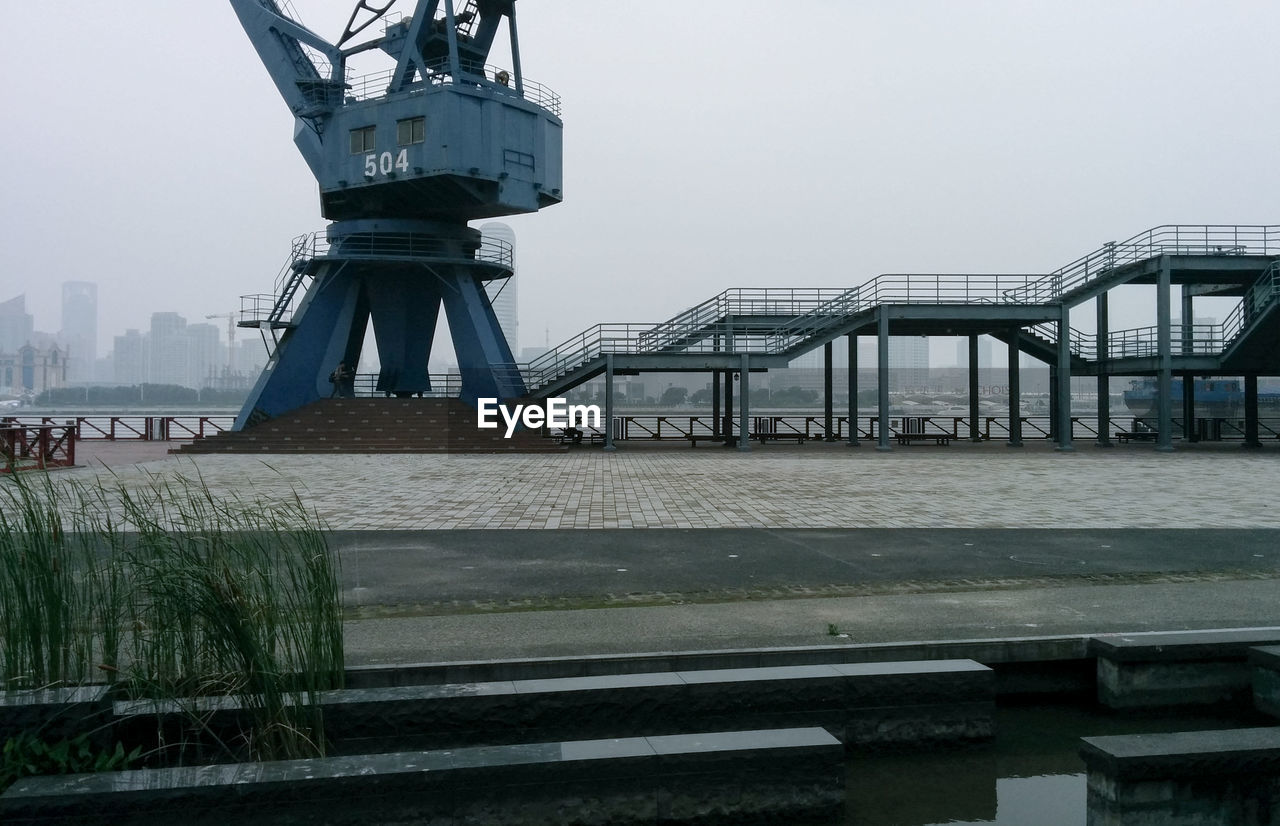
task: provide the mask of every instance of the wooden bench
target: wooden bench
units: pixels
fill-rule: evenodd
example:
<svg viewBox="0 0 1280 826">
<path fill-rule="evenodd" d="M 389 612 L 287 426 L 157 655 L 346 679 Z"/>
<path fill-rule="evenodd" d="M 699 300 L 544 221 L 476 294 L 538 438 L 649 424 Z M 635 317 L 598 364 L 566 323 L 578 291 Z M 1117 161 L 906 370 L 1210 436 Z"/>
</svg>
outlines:
<svg viewBox="0 0 1280 826">
<path fill-rule="evenodd" d="M 898 445 L 906 445 L 916 441 L 932 441 L 938 445 L 948 445 L 953 438 L 951 434 L 941 433 L 900 433 L 894 433 Z"/>
<path fill-rule="evenodd" d="M 761 444 L 765 444 L 769 440 L 779 441 L 784 440 L 793 440 L 798 444 L 802 444 L 810 438 L 806 433 L 794 432 L 772 433 L 766 432 L 753 434 L 752 437 L 758 440 Z"/>
<path fill-rule="evenodd" d="M 1149 430 L 1147 431 L 1115 431 L 1115 439 L 1123 444 L 1131 440 L 1138 441 L 1150 441 L 1155 440 L 1158 436 L 1158 431 Z"/>
</svg>

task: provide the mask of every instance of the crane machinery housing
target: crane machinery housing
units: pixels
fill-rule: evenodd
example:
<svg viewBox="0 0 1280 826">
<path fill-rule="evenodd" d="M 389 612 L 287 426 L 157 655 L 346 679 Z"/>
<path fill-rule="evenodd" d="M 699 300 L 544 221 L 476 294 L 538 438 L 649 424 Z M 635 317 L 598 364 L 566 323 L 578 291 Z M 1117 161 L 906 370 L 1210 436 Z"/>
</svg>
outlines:
<svg viewBox="0 0 1280 826">
<path fill-rule="evenodd" d="M 334 45 L 301 23 L 286 0 L 229 0 L 295 122 L 294 141 L 318 183 L 322 215 L 332 223 L 321 233 L 299 239 L 270 299 L 241 314 L 240 326 L 270 329 L 275 346 L 236 423 L 237 430 L 331 394 L 327 378 L 337 364 L 358 365 L 368 323 L 372 322 L 381 369 L 377 390 L 406 397 L 431 390 L 427 366 L 441 306 L 445 311 L 461 375 L 463 399 L 520 397 L 526 389 L 483 287 L 487 281 L 513 275 L 512 251 L 507 242 L 482 236 L 468 221 L 532 212 L 559 202 L 562 196 L 562 126 L 559 97 L 522 75 L 514 0 L 418 0 L 411 16 L 395 19 L 388 13 L 396 0 L 380 4 L 359 0 L 340 40 Z M 395 66 L 373 75 L 354 78 L 347 69 L 350 57 L 380 50 Z M 504 23 L 510 46 L 510 68 L 489 65 L 490 53 Z M 347 46 L 380 22 L 382 34 Z"/>
</svg>

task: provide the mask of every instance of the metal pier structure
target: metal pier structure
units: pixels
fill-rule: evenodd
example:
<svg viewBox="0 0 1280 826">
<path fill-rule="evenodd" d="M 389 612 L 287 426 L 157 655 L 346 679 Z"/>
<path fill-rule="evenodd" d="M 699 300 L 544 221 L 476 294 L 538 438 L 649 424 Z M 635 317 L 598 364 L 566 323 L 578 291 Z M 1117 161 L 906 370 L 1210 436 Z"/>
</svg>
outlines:
<svg viewBox="0 0 1280 826">
<path fill-rule="evenodd" d="M 1111 445 L 1109 382 L 1113 376 L 1155 376 L 1160 386 L 1155 431 L 1141 434 L 1162 450 L 1172 450 L 1175 403 L 1171 391 L 1173 377 L 1243 376 L 1245 380 L 1245 445 L 1259 445 L 1257 377 L 1280 373 L 1280 225 L 1169 225 L 1154 228 L 1123 242 L 1110 243 L 1048 274 L 881 274 L 853 288 L 739 288 L 724 291 L 660 323 L 596 324 L 527 364 L 507 365 L 533 400 L 557 396 L 595 377 L 605 376 L 605 421 L 615 422 L 612 377 L 650 372 L 710 372 L 713 376 L 713 436 L 749 450 L 749 441 L 733 434 L 750 434 L 750 374 L 783 367 L 806 352 L 823 347 L 826 367 L 825 438 L 840 431 L 834 420 L 856 421 L 858 343 L 867 336 L 877 340 L 879 414 L 871 429 L 878 449 L 889 450 L 895 435 L 889 424 L 888 336 L 968 336 L 970 345 L 970 439 L 979 440 L 977 336 L 987 334 L 1007 344 L 1010 366 L 1008 444 L 1022 445 L 1018 357 L 1024 353 L 1051 366 L 1051 436 L 1061 451 L 1073 449 L 1070 381 L 1073 374 L 1098 377 L 1097 443 Z M 1133 329 L 1111 329 L 1109 293 L 1126 284 L 1154 286 L 1157 324 Z M 1213 325 L 1171 324 L 1176 285 L 1182 320 L 1193 320 L 1197 296 L 1238 297 L 1239 303 L 1223 322 Z M 832 407 L 833 348 L 842 337 L 849 352 L 849 409 L 838 417 Z M 316 273 L 334 253 L 314 238 L 298 240 L 286 272 Z M 1193 421 L 1195 382 L 1183 380 L 1183 429 Z M 1097 333 L 1084 333 L 1071 326 L 1071 315 L 1093 309 Z M 473 251 L 477 267 L 486 265 L 485 255 L 503 253 L 480 246 Z M 444 388 L 444 395 L 464 397 L 465 374 L 460 385 Z M 849 445 L 860 444 L 859 427 L 846 428 Z M 261 300 L 260 307 L 282 307 L 280 295 Z M 613 448 L 614 428 L 606 427 L 605 447 Z M 287 314 L 271 323 L 288 327 Z"/>
<path fill-rule="evenodd" d="M 977 337 L 985 333 L 1006 342 L 1010 355 L 1009 444 L 1022 444 L 1018 358 L 1025 352 L 1051 365 L 1053 436 L 1061 450 L 1071 450 L 1070 376 L 1098 376 L 1098 443 L 1109 444 L 1108 382 L 1113 375 L 1156 376 L 1160 402 L 1152 439 L 1162 451 L 1173 447 L 1173 376 L 1245 376 L 1246 444 L 1258 444 L 1257 379 L 1279 371 L 1280 317 L 1276 311 L 1280 265 L 1280 226 L 1162 226 L 1096 250 L 1051 273 L 1016 275 L 883 274 L 851 289 L 738 289 L 725 291 L 659 324 L 597 324 L 528 364 L 516 364 L 485 292 L 485 283 L 512 275 L 511 248 L 469 226 L 472 221 L 539 210 L 560 203 L 563 172 L 560 98 L 523 75 L 514 0 L 415 0 L 411 17 L 389 12 L 397 0 L 360 0 L 335 44 L 303 25 L 288 0 L 228 0 L 295 121 L 294 141 L 317 180 L 326 230 L 297 239 L 271 295 L 245 297 L 239 325 L 259 329 L 270 350 L 269 362 L 234 425 L 237 431 L 297 410 L 349 387 L 369 323 L 373 324 L 381 368 L 373 392 L 403 398 L 440 394 L 426 368 L 442 305 L 461 370 L 457 398 L 547 399 L 599 375 L 606 376 L 606 416 L 613 423 L 613 376 L 651 371 L 707 371 L 714 375 L 715 436 L 732 443 L 736 378 L 739 448 L 749 449 L 749 378 L 821 346 L 826 354 L 826 434 L 832 435 L 832 348 L 843 337 L 850 354 L 850 423 L 855 422 L 857 347 L 869 335 L 879 342 L 877 447 L 889 450 L 888 336 L 969 336 L 971 437 L 978 440 Z M 1157 324 L 1133 330 L 1111 330 L 1108 297 L 1117 286 L 1154 285 Z M 1194 299 L 1205 296 L 1237 297 L 1237 310 L 1222 323 L 1203 329 L 1193 323 Z M 358 78 L 347 69 L 350 60 L 380 53 L 392 66 Z M 1096 334 L 1085 335 L 1071 327 L 1071 314 L 1087 304 L 1096 312 Z M 491 50 L 505 27 L 510 69 L 488 65 Z M 1182 381 L 1185 428 L 1194 414 L 1194 380 Z M 1183 324 L 1170 323 L 1176 285 Z M 849 426 L 848 441 L 857 445 L 860 429 Z M 613 449 L 612 426 L 605 432 L 606 449 Z"/>
<path fill-rule="evenodd" d="M 734 378 L 738 387 L 738 434 L 749 433 L 749 374 L 783 366 L 801 354 L 823 347 L 826 358 L 826 432 L 830 435 L 832 354 L 836 340 L 844 337 L 849 354 L 850 420 L 855 419 L 857 350 L 861 337 L 875 337 L 879 352 L 877 448 L 890 450 L 888 340 L 889 335 L 969 336 L 972 437 L 977 439 L 977 335 L 988 334 L 1008 344 L 1010 366 L 1010 446 L 1021 445 L 1018 366 L 1022 352 L 1051 365 L 1053 436 L 1060 450 L 1072 450 L 1070 381 L 1073 374 L 1098 377 L 1098 444 L 1110 445 L 1109 381 L 1112 376 L 1155 376 L 1162 391 L 1153 441 L 1159 450 L 1173 449 L 1173 376 L 1245 376 L 1247 445 L 1258 445 L 1257 379 L 1280 371 L 1280 225 L 1170 225 L 1153 228 L 1122 242 L 1107 244 L 1053 272 L 1041 274 L 884 274 L 851 289 L 731 289 L 657 324 L 599 324 L 520 368 L 531 397 L 552 397 L 597 376 L 606 375 L 605 418 L 613 420 L 612 376 L 648 372 L 713 372 L 715 422 L 734 418 Z M 1114 330 L 1110 324 L 1110 291 L 1125 285 L 1154 285 L 1157 324 L 1141 328 Z M 1237 308 L 1219 325 L 1194 325 L 1195 298 L 1204 296 L 1239 297 Z M 1087 335 L 1071 327 L 1071 315 L 1092 303 L 1098 332 Z M 1192 421 L 1194 381 L 1183 381 L 1184 422 Z M 1181 325 L 1172 326 L 1174 286 L 1180 289 Z M 858 428 L 849 428 L 848 443 L 858 445 Z"/>
</svg>

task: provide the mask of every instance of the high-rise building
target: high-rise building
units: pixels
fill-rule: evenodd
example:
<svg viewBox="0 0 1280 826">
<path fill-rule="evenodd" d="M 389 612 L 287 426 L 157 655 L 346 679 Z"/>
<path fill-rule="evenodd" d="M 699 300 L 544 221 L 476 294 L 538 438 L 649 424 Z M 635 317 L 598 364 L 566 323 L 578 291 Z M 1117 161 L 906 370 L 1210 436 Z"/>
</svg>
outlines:
<svg viewBox="0 0 1280 826">
<path fill-rule="evenodd" d="M 499 240 L 511 245 L 513 258 L 513 275 L 508 279 L 487 282 L 485 289 L 491 301 L 497 319 L 513 354 L 520 352 L 518 341 L 518 326 L 517 273 L 514 260 L 515 252 L 515 234 L 511 227 L 506 224 L 498 222 L 490 222 L 482 225 L 480 229 L 482 236 Z"/>
<path fill-rule="evenodd" d="M 981 335 L 978 339 L 978 369 L 984 369 L 992 367 L 993 357 L 993 341 L 989 336 Z M 956 366 L 969 368 L 969 342 L 967 337 L 958 340 L 956 347 Z"/>
<path fill-rule="evenodd" d="M 929 385 L 929 365 L 930 361 L 929 340 L 927 336 L 890 336 L 889 344 L 890 386 L 896 390 L 924 390 Z"/>
<path fill-rule="evenodd" d="M 149 377 L 149 382 L 157 384 L 186 385 L 188 381 L 189 365 L 189 340 L 186 334 L 187 323 L 185 318 L 174 312 L 156 312 L 151 315 Z"/>
<path fill-rule="evenodd" d="M 33 341 L 33 317 L 25 311 L 25 295 L 20 295 L 0 303 L 0 353 L 15 354 L 23 347 Z"/>
<path fill-rule="evenodd" d="M 67 367 L 68 380 L 72 382 L 87 382 L 92 380 L 94 367 L 97 356 L 98 315 L 97 310 L 97 285 L 91 282 L 67 281 L 62 283 L 61 325 L 60 338 L 66 347 L 69 361 Z"/>
<path fill-rule="evenodd" d="M 207 323 L 188 324 L 186 331 L 188 342 L 188 373 L 185 385 L 196 389 L 212 385 L 213 379 L 225 369 L 226 360 L 222 353 L 218 326 Z"/>
<path fill-rule="evenodd" d="M 113 377 L 115 382 L 122 385 L 137 385 L 147 382 L 149 373 L 149 348 L 147 337 L 136 329 L 128 329 L 124 335 L 114 337 L 113 358 Z"/>
</svg>

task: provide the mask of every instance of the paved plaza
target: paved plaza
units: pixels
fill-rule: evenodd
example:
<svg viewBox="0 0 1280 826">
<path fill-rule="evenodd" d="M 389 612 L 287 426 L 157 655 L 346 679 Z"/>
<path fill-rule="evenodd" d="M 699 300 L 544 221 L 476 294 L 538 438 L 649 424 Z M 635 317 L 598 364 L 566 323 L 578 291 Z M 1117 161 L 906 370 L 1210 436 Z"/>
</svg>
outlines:
<svg viewBox="0 0 1280 826">
<path fill-rule="evenodd" d="M 72 478 L 133 484 L 149 473 L 197 475 L 211 488 L 275 498 L 298 493 L 333 530 L 364 530 L 680 528 L 1013 528 L 1280 527 L 1275 491 L 1280 490 L 1280 450 L 1251 451 L 1224 445 L 1159 454 L 1147 445 L 1101 449 L 1086 444 L 1065 455 L 1040 442 L 1015 450 L 1000 444 L 905 447 L 882 453 L 869 444 L 854 449 L 842 444 L 770 445 L 745 454 L 719 447 L 625 446 L 613 454 L 589 447 L 552 455 L 301 455 L 172 457 L 89 443 L 82 444 L 82 468 L 66 472 Z"/>
<path fill-rule="evenodd" d="M 1280 487 L 1280 450 L 1248 451 L 1233 445 L 1201 445 L 1162 455 L 1146 444 L 1060 453 L 1040 442 L 1015 450 L 999 444 L 904 447 L 886 453 L 838 444 L 770 445 L 745 454 L 715 446 L 625 445 L 611 455 L 596 447 L 548 455 L 169 456 L 161 443 L 84 443 L 79 455 L 85 466 L 53 475 L 87 484 L 141 486 L 152 474 L 197 476 L 214 491 L 277 498 L 297 494 L 326 521 L 343 558 L 347 659 L 352 665 L 661 651 L 1280 625 L 1280 518 L 1274 498 Z"/>
</svg>

